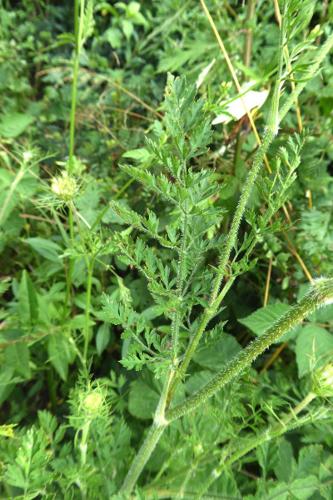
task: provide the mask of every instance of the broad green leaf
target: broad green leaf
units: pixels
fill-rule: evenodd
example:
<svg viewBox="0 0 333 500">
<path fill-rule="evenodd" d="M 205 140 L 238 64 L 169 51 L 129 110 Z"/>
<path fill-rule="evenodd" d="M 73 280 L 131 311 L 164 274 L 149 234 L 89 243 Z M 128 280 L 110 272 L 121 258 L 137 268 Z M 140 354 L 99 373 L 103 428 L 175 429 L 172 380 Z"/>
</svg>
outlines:
<svg viewBox="0 0 333 500">
<path fill-rule="evenodd" d="M 18 312 L 21 325 L 29 324 L 30 326 L 36 323 L 38 319 L 38 305 L 37 294 L 28 272 L 24 269 L 21 279 L 19 287 L 19 297 Z"/>
<path fill-rule="evenodd" d="M 101 355 L 108 345 L 108 344 L 110 340 L 110 330 L 109 326 L 105 323 L 103 323 L 99 328 L 96 335 L 96 347 L 98 355 Z"/>
<path fill-rule="evenodd" d="M 278 447 L 278 463 L 274 468 L 274 472 L 277 477 L 280 481 L 284 481 L 289 482 L 292 478 L 293 473 L 296 465 L 294 457 L 293 448 L 291 444 L 285 439 L 280 439 Z"/>
<path fill-rule="evenodd" d="M 313 496 L 312 495 L 318 491 L 320 484 L 318 478 L 310 474 L 309 476 L 299 479 L 294 480 L 290 485 L 289 488 L 290 493 L 298 500 L 306 500 Z"/>
<path fill-rule="evenodd" d="M 192 394 L 198 391 L 199 390 L 212 379 L 213 375 L 210 370 L 203 370 L 198 372 L 197 372 L 192 375 L 186 380 L 185 385 L 185 390 L 187 394 Z"/>
<path fill-rule="evenodd" d="M 25 240 L 35 251 L 48 260 L 55 262 L 59 262 L 59 256 L 62 251 L 60 246 L 54 242 L 40 237 L 35 237 L 31 238 L 28 238 Z"/>
<path fill-rule="evenodd" d="M 244 318 L 238 319 L 238 322 L 242 324 L 251 330 L 256 335 L 260 336 L 280 318 L 284 314 L 292 308 L 288 305 L 280 302 L 276 302 L 278 303 L 271 304 L 259 309 L 252 313 L 248 316 Z M 281 338 L 277 342 L 285 341 L 295 337 L 299 331 L 299 327 L 286 334 Z"/>
<path fill-rule="evenodd" d="M 323 460 L 323 447 L 320 445 L 311 445 L 302 447 L 300 451 L 298 461 L 297 476 L 298 478 L 305 477 L 309 476 L 310 474 L 317 475 L 319 471 L 319 467 Z"/>
<path fill-rule="evenodd" d="M 67 380 L 69 364 L 73 361 L 74 355 L 73 350 L 68 337 L 64 334 L 54 334 L 49 336 L 48 343 L 48 353 L 50 362 L 58 373 L 61 378 L 65 381 Z"/>
<path fill-rule="evenodd" d="M 130 388 L 129 397 L 128 408 L 130 413 L 134 416 L 141 419 L 150 419 L 152 418 L 158 402 L 159 396 L 157 392 L 150 387 L 143 381 L 140 378 L 132 383 Z"/>
<path fill-rule="evenodd" d="M 299 376 L 301 377 L 308 373 L 312 372 L 313 369 L 316 369 L 324 365 L 328 360 L 332 359 L 333 353 L 333 335 L 326 330 L 314 324 L 311 324 L 303 328 L 302 328 L 297 338 L 296 345 L 296 358 Z"/>
<path fill-rule="evenodd" d="M 28 345 L 24 342 L 16 342 L 6 347 L 5 351 L 5 355 L 6 363 L 14 369 L 16 373 L 27 379 L 29 379 L 31 375 L 30 364 L 29 366 L 30 357 Z"/>
<path fill-rule="evenodd" d="M 221 333 L 221 337 L 217 341 L 213 341 L 204 346 L 195 354 L 193 358 L 196 363 L 205 368 L 208 368 L 212 370 L 220 370 L 222 366 L 232 359 L 233 356 L 239 352 L 240 346 L 234 337 L 225 333 Z"/>
<path fill-rule="evenodd" d="M 0 116 L 0 136 L 7 138 L 14 138 L 22 134 L 30 124 L 34 121 L 34 117 L 28 114 L 20 113 L 10 113 L 5 115 Z"/>
<path fill-rule="evenodd" d="M 129 158 L 137 161 L 141 163 L 147 161 L 151 158 L 151 153 L 145 148 L 137 148 L 139 149 L 130 150 L 126 152 L 121 156 L 124 158 Z"/>
</svg>

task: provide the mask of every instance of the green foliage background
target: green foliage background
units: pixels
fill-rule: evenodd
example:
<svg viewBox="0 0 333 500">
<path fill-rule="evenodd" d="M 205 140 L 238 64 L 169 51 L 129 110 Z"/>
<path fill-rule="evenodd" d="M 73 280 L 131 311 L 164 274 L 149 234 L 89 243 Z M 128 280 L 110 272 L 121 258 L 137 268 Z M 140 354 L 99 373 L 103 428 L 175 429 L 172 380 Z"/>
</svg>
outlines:
<svg viewBox="0 0 333 500">
<path fill-rule="evenodd" d="M 78 96 L 76 113 L 75 158 L 69 163 L 74 37 L 74 6 L 71 1 L 0 1 L 0 405 L 0 498 L 122 498 L 118 491 L 153 416 L 162 388 L 163 376 L 170 360 L 172 325 L 177 325 L 180 347 L 185 346 L 197 326 L 200 310 L 205 309 L 218 258 L 257 146 L 247 118 L 211 127 L 211 123 L 238 94 L 200 2 L 172 0 L 86 2 L 86 41 L 79 55 Z M 205 479 L 240 439 L 248 440 L 294 407 L 310 389 L 313 371 L 331 361 L 333 352 L 333 304 L 315 313 L 271 347 L 240 379 L 227 386 L 196 412 L 183 417 L 166 430 L 140 478 L 133 498 L 333 499 L 332 419 L 330 398 L 313 401 L 303 425 L 274 440 L 263 443 L 222 472 L 206 493 L 198 494 Z M 205 333 L 182 384 L 178 386 L 174 401 L 179 404 L 209 381 L 248 341 L 260 335 L 307 292 L 310 277 L 333 276 L 333 114 L 333 70 L 331 54 L 298 99 L 304 131 L 299 131 L 295 109 L 285 118 L 268 156 L 273 175 L 262 169 L 251 196 L 227 275 L 235 281 Z M 277 73 L 278 27 L 272 1 L 242 2 L 209 0 L 207 4 L 241 83 L 252 81 L 254 90 L 273 89 Z M 292 78 L 306 77 L 308 57 L 332 32 L 333 3 L 308 1 L 304 13 L 290 29 L 296 31 L 290 43 L 293 71 L 283 98 Z M 269 115 L 269 99 L 254 116 L 261 136 Z M 61 197 L 56 194 L 68 180 L 62 173 L 69 166 L 75 180 Z M 215 61 L 201 86 L 196 91 L 195 82 L 210 62 Z M 183 266 L 179 272 L 177 247 L 185 241 Z M 286 206 L 292 220 L 286 220 L 281 206 Z M 289 10 L 300 8 L 299 2 L 290 1 Z M 183 227 L 186 216 L 190 221 L 185 237 Z M 270 225 L 264 218 L 271 208 Z M 173 81 L 167 73 L 182 77 Z"/>
</svg>

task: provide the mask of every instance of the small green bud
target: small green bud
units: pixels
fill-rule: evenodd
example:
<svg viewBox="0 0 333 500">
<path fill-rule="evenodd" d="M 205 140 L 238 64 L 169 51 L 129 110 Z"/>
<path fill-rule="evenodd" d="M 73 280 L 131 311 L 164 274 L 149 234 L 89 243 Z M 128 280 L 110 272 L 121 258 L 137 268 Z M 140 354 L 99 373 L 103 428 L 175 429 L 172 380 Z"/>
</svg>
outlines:
<svg viewBox="0 0 333 500">
<path fill-rule="evenodd" d="M 333 364 L 330 363 L 315 372 L 313 380 L 313 391 L 317 396 L 322 397 L 333 397 Z"/>
</svg>

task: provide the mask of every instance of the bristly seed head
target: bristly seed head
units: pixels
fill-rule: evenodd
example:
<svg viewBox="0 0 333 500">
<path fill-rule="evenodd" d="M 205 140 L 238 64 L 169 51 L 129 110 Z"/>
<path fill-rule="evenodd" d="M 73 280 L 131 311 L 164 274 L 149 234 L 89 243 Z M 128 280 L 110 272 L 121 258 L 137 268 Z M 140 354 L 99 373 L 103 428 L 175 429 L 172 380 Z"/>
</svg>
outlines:
<svg viewBox="0 0 333 500">
<path fill-rule="evenodd" d="M 51 188 L 54 194 L 58 196 L 62 201 L 67 202 L 72 201 L 78 191 L 78 185 L 75 178 L 70 176 L 65 170 L 61 175 L 52 179 Z"/>
</svg>

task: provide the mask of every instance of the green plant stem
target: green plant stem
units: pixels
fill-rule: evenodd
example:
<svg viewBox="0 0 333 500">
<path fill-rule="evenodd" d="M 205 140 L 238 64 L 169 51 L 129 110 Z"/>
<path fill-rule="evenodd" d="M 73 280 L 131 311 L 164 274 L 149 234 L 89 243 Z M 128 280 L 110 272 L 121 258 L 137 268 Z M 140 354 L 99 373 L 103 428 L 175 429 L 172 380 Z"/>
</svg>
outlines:
<svg viewBox="0 0 333 500">
<path fill-rule="evenodd" d="M 167 423 L 164 417 L 168 394 L 171 382 L 174 376 L 174 370 L 171 368 L 166 378 L 158 405 L 155 414 L 153 423 L 139 451 L 135 457 L 130 468 L 121 488 L 120 493 L 126 495 L 130 494 L 134 487 L 141 473 L 166 427 Z"/>
<path fill-rule="evenodd" d="M 333 278 L 317 280 L 303 299 L 282 317 L 260 337 L 253 341 L 248 347 L 244 349 L 236 356 L 206 385 L 183 403 L 165 412 L 166 403 L 168 399 L 168 394 L 175 374 L 170 370 L 157 408 L 153 425 L 134 460 L 120 492 L 130 494 L 140 474 L 156 445 L 165 428 L 173 421 L 191 412 L 204 403 L 224 386 L 251 365 L 256 358 L 276 340 L 295 327 L 307 316 L 317 309 L 333 301 Z"/>
<path fill-rule="evenodd" d="M 172 336 L 173 352 L 173 362 L 176 366 L 179 346 L 179 332 L 182 314 L 182 308 L 183 293 L 184 283 L 186 272 L 186 253 L 187 243 L 188 221 L 187 204 L 185 201 L 182 217 L 182 232 L 181 245 L 179 251 L 179 257 L 177 269 L 177 293 L 178 303 L 176 306 L 176 310 L 173 314 L 172 322 L 171 327 Z"/>
<path fill-rule="evenodd" d="M 81 0 L 81 14 L 79 17 L 79 0 L 74 0 L 74 20 L 75 42 L 75 47 L 73 65 L 73 70 L 72 91 L 71 100 L 70 123 L 70 133 L 69 156 L 68 169 L 70 174 L 74 173 L 73 172 L 74 155 L 75 141 L 75 123 L 77 100 L 77 94 L 78 78 L 79 68 L 80 46 L 80 37 L 82 30 L 81 26 L 83 18 L 83 14 L 84 2 Z"/>
<path fill-rule="evenodd" d="M 246 20 L 246 34 L 244 50 L 244 64 L 247 66 L 251 65 L 250 64 L 251 56 L 252 52 L 253 32 L 251 24 L 252 24 L 255 12 L 256 0 L 248 0 Z"/>
<path fill-rule="evenodd" d="M 72 279 L 74 268 L 74 259 L 71 257 L 69 257 L 68 262 L 68 267 L 66 279 L 66 303 L 70 309 L 71 303 L 71 295 L 72 283 Z M 70 243 L 73 248 L 74 245 L 74 227 L 73 208 L 71 203 L 68 207 L 68 215 L 69 235 Z"/>
<path fill-rule="evenodd" d="M 192 338 L 186 351 L 183 362 L 180 368 L 180 375 L 183 376 L 206 328 L 209 322 L 216 313 L 225 294 L 219 295 L 221 285 L 226 273 L 227 267 L 232 251 L 236 244 L 240 225 L 254 184 L 262 166 L 265 157 L 276 133 L 276 122 L 278 115 L 279 92 L 282 70 L 282 47 L 280 47 L 279 55 L 279 70 L 271 107 L 270 120 L 270 126 L 266 131 L 261 145 L 255 155 L 251 169 L 244 184 L 238 204 L 221 254 L 215 278 L 213 284 L 208 307 L 204 312 L 196 334 Z M 175 385 L 180 378 L 176 377 Z"/>
<path fill-rule="evenodd" d="M 130 494 L 137 481 L 138 478 L 142 470 L 146 464 L 161 436 L 166 426 L 160 426 L 153 424 L 149 430 L 147 435 L 138 453 L 135 458 L 129 471 L 121 488 L 120 493 L 125 495 Z"/>
<path fill-rule="evenodd" d="M 85 316 L 84 339 L 84 343 L 83 360 L 86 365 L 89 344 L 91 335 L 90 321 L 91 299 L 92 282 L 94 266 L 94 258 L 87 257 L 86 261 L 87 263 L 87 274 L 86 295 Z"/>
<path fill-rule="evenodd" d="M 187 348 L 182 362 L 174 377 L 169 396 L 168 400 L 170 400 L 178 382 L 183 378 L 186 373 L 187 369 L 194 354 L 201 338 L 206 329 L 209 322 L 213 317 L 216 313 L 223 299 L 231 287 L 236 277 L 231 277 L 226 283 L 219 295 L 216 299 L 214 304 L 209 308 L 205 310 L 202 316 L 201 321 L 195 334 L 192 338 Z"/>
<path fill-rule="evenodd" d="M 251 343 L 236 356 L 208 383 L 201 389 L 183 403 L 166 412 L 166 418 L 169 422 L 175 420 L 191 412 L 196 408 L 207 401 L 212 396 L 238 375 L 251 365 L 253 361 L 269 347 L 273 343 L 295 327 L 306 317 L 320 307 L 324 305 L 333 299 L 333 278 L 320 281 L 314 285 L 301 301 L 271 326 L 266 332 Z"/>
<path fill-rule="evenodd" d="M 241 458 L 264 443 L 279 437 L 291 430 L 307 423 L 311 420 L 308 417 L 304 419 L 297 419 L 298 414 L 306 408 L 317 396 L 311 391 L 299 404 L 292 409 L 290 411 L 279 423 L 268 428 L 258 435 L 248 439 L 244 439 L 245 444 L 238 445 L 236 450 L 227 458 L 224 456 L 220 461 L 219 465 L 212 471 L 210 476 L 200 489 L 198 496 L 199 499 L 221 475 L 225 469 L 229 467 Z"/>
</svg>

